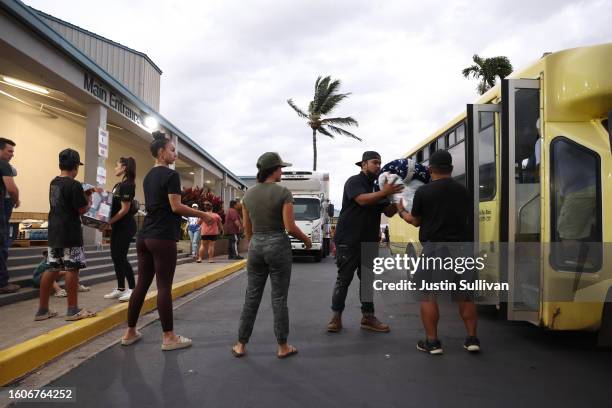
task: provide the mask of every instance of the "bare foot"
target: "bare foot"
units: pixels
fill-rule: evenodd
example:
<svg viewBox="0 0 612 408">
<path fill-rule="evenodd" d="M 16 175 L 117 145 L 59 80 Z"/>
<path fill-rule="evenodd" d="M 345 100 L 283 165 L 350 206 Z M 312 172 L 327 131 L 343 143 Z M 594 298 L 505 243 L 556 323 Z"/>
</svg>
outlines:
<svg viewBox="0 0 612 408">
<path fill-rule="evenodd" d="M 246 345 L 242 343 L 238 342 L 232 348 L 232 354 L 236 357 L 241 357 L 245 355 L 246 353 Z"/>
<path fill-rule="evenodd" d="M 140 336 L 140 333 L 137 332 L 136 328 L 128 328 L 124 334 L 122 338 L 122 340 L 127 341 L 129 341 Z"/>
<path fill-rule="evenodd" d="M 290 345 L 287 343 L 278 346 L 277 357 L 281 359 L 283 359 L 289 357 L 298 353 L 298 351 L 295 347 Z"/>
</svg>

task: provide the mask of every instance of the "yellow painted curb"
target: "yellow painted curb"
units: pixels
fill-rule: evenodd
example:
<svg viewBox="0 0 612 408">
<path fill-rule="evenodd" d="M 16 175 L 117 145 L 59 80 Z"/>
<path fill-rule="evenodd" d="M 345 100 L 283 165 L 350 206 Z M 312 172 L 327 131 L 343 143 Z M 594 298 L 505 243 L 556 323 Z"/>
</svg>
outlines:
<svg viewBox="0 0 612 408">
<path fill-rule="evenodd" d="M 107 308 L 98 313 L 96 317 L 77 321 L 58 328 L 17 345 L 0 351 L 0 385 L 6 385 L 55 358 L 95 337 L 100 335 L 127 320 L 127 303 L 122 303 Z M 173 299 L 178 298 L 223 278 L 245 267 L 246 261 L 244 260 L 232 264 L 226 267 L 183 281 L 173 284 L 172 293 Z M 146 313 L 156 308 L 157 300 L 157 291 L 153 291 L 146 296 L 142 309 L 141 314 Z"/>
</svg>

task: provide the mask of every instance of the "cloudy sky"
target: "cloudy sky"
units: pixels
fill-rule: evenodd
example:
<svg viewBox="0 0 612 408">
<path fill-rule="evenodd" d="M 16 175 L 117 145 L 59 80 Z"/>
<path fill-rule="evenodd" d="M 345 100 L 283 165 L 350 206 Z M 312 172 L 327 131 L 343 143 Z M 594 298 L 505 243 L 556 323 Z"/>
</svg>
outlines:
<svg viewBox="0 0 612 408">
<path fill-rule="evenodd" d="M 574 1 L 555 0 L 388 1 L 355 0 L 345 1 L 224 0 L 220 1 L 129 1 L 107 0 L 95 4 L 78 0 L 24 0 L 31 6 L 147 54 L 163 71 L 161 83 L 161 113 L 238 175 L 254 174 L 256 158 L 266 150 L 277 151 L 297 169 L 312 169 L 312 132 L 285 102 L 290 97 L 305 110 L 312 97 L 315 79 L 320 75 L 330 75 L 343 81 L 342 91 L 353 93 L 333 114 L 359 120 L 359 127 L 353 130 L 364 142 L 339 137 L 332 140 L 322 135 L 318 141 L 319 169 L 331 172 L 333 202 L 340 207 L 344 180 L 359 170 L 354 164 L 365 150 L 379 150 L 385 163 L 399 156 L 457 114 L 476 97 L 476 81 L 463 79 L 461 69 L 471 64 L 473 53 L 487 57 L 506 55 L 517 69 L 538 58 L 545 52 L 612 41 L 612 0 Z"/>
</svg>

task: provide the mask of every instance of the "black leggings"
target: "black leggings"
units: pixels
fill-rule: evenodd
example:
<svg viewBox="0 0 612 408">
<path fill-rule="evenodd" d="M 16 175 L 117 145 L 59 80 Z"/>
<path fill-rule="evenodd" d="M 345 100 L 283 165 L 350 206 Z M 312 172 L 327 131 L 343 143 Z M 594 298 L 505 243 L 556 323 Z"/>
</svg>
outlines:
<svg viewBox="0 0 612 408">
<path fill-rule="evenodd" d="M 134 222 L 134 226 L 130 225 L 125 228 L 113 229 L 111 235 L 111 244 L 110 242 L 111 257 L 113 262 L 117 280 L 117 288 L 124 289 L 125 287 L 125 280 L 127 279 L 128 286 L 130 289 L 134 289 L 135 285 L 134 273 L 132 267 L 127 258 L 130 244 L 132 239 L 136 232 L 136 226 Z"/>
<path fill-rule="evenodd" d="M 145 297 L 154 277 L 156 278 L 157 292 L 157 307 L 163 331 L 167 332 L 173 330 L 173 315 L 171 289 L 176 266 L 177 254 L 176 241 L 160 239 L 137 239 L 138 268 L 138 281 L 135 289 L 130 297 L 128 311 L 128 326 L 132 328 L 136 325 Z"/>
</svg>

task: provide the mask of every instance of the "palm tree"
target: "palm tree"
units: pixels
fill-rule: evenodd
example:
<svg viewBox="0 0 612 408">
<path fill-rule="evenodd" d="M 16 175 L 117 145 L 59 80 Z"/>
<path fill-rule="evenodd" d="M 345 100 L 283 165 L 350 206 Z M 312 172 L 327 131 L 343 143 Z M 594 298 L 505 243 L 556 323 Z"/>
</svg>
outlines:
<svg viewBox="0 0 612 408">
<path fill-rule="evenodd" d="M 509 75 L 514 70 L 508 58 L 504 56 L 501 56 L 489 58 L 483 58 L 476 54 L 474 54 L 473 59 L 475 64 L 462 70 L 463 77 L 468 78 L 470 75 L 474 78 L 479 78 L 480 80 L 477 89 L 480 95 L 484 94 L 495 85 L 496 77 L 500 77 L 502 79 Z"/>
<path fill-rule="evenodd" d="M 317 149 L 316 142 L 317 132 L 334 139 L 334 134 L 346 136 L 361 141 L 362 139 L 344 129 L 338 126 L 358 126 L 358 122 L 351 117 L 321 118 L 330 114 L 338 105 L 342 100 L 348 97 L 350 93 L 341 94 L 337 92 L 341 84 L 341 80 L 332 80 L 330 76 L 323 78 L 320 76 L 316 79 L 314 98 L 309 104 L 308 109 L 308 114 L 296 106 L 292 99 L 288 99 L 287 102 L 297 113 L 301 118 L 308 119 L 307 125 L 312 129 L 313 147 L 313 171 L 316 171 L 317 165 Z"/>
</svg>

